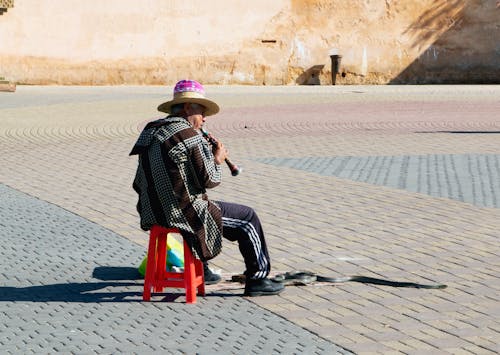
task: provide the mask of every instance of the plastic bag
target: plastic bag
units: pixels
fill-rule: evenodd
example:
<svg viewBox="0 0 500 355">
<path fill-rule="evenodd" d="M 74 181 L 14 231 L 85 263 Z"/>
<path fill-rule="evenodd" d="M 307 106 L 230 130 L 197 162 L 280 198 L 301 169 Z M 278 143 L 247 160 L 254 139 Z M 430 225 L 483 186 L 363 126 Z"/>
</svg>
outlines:
<svg viewBox="0 0 500 355">
<path fill-rule="evenodd" d="M 180 268 L 184 268 L 184 255 L 183 244 L 172 237 L 167 238 L 167 255 L 166 270 L 171 271 L 173 266 Z M 138 269 L 139 273 L 144 277 L 145 276 L 147 261 L 147 255 L 141 263 Z"/>
</svg>

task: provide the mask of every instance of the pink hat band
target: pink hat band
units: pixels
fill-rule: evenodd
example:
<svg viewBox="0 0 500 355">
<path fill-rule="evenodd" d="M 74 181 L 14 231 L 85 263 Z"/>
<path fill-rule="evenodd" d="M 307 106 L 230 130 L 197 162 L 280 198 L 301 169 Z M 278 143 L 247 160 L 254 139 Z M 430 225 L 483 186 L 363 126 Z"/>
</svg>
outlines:
<svg viewBox="0 0 500 355">
<path fill-rule="evenodd" d="M 214 102 L 210 100 L 205 97 L 205 91 L 203 87 L 199 82 L 192 80 L 180 80 L 175 86 L 173 92 L 173 100 L 168 101 L 158 106 L 158 110 L 163 112 L 170 113 L 171 107 L 176 104 L 192 102 L 190 103 L 196 103 L 202 105 L 206 108 L 205 115 L 208 116 L 216 114 L 219 110 L 219 106 Z"/>
<path fill-rule="evenodd" d="M 175 85 L 174 90 L 174 96 L 179 93 L 188 92 L 195 92 L 200 94 L 203 96 L 205 95 L 205 91 L 203 87 L 199 82 L 192 80 L 181 80 Z"/>
</svg>

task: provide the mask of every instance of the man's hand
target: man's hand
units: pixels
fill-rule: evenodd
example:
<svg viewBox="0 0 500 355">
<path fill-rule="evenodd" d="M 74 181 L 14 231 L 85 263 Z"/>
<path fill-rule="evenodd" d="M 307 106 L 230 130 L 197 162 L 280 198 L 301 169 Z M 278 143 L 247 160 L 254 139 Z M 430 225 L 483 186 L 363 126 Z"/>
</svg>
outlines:
<svg viewBox="0 0 500 355">
<path fill-rule="evenodd" d="M 228 152 L 224 146 L 220 141 L 218 141 L 216 146 L 213 146 L 212 150 L 214 157 L 215 163 L 219 165 L 221 165 L 225 160 L 228 156 Z"/>
</svg>

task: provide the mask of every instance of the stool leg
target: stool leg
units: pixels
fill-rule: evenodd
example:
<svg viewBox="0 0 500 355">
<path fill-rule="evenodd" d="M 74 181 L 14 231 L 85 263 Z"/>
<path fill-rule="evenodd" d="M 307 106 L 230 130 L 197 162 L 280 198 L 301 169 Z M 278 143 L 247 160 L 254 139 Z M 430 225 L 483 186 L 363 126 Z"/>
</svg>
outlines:
<svg viewBox="0 0 500 355">
<path fill-rule="evenodd" d="M 156 260 L 156 238 L 150 234 L 149 244 L 147 258 L 146 270 L 144 282 L 143 299 L 145 301 L 150 301 L 151 295 L 151 289 L 154 283 L 155 278 Z"/>
<path fill-rule="evenodd" d="M 185 277 L 186 299 L 186 303 L 196 303 L 196 287 L 194 287 L 195 272 L 195 268 L 192 262 L 191 262 L 186 263 L 185 261 L 185 272 L 184 270 Z"/>
<path fill-rule="evenodd" d="M 168 233 L 161 233 L 158 237 L 157 252 L 156 273 L 155 273 L 157 281 L 161 281 L 165 279 L 166 267 L 166 257 L 167 253 L 166 253 Z M 160 282 L 155 282 L 155 292 L 163 292 L 164 287 L 160 286 Z"/>
<path fill-rule="evenodd" d="M 194 263 L 194 259 L 188 245 L 184 239 L 184 277 L 186 292 L 186 303 L 196 303 L 196 287 L 194 286 L 196 274 L 195 276 L 196 271 Z"/>
<path fill-rule="evenodd" d="M 199 260 L 195 260 L 196 276 L 201 276 L 201 283 L 197 286 L 198 294 L 201 296 L 205 296 L 205 291 L 204 274 L 203 263 Z"/>
</svg>

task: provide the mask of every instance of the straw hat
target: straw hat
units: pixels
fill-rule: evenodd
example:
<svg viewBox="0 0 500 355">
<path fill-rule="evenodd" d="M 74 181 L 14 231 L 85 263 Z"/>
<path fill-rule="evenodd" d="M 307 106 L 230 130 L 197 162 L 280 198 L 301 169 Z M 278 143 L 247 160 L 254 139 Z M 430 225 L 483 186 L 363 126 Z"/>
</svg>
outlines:
<svg viewBox="0 0 500 355">
<path fill-rule="evenodd" d="M 205 97 L 205 91 L 203 87 L 199 82 L 192 80 L 181 80 L 175 85 L 173 95 L 173 100 L 165 102 L 158 106 L 158 110 L 166 113 L 170 113 L 171 107 L 174 105 L 182 103 L 196 103 L 202 105 L 206 108 L 205 116 L 213 115 L 219 112 L 219 106 L 214 102 Z"/>
</svg>

